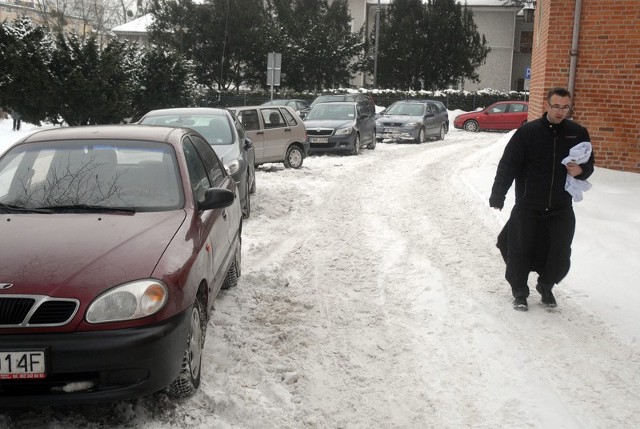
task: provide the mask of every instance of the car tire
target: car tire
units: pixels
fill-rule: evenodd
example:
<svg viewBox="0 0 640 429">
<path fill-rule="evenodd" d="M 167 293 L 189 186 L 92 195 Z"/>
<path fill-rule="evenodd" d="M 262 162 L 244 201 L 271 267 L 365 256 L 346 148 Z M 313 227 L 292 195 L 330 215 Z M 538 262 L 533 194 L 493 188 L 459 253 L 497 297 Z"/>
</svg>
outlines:
<svg viewBox="0 0 640 429">
<path fill-rule="evenodd" d="M 437 137 L 437 140 L 444 140 L 446 132 L 445 131 L 445 125 L 441 125 L 439 133 Z"/>
<path fill-rule="evenodd" d="M 246 199 L 245 204 L 242 210 L 242 217 L 247 220 L 250 216 L 251 212 L 251 204 L 250 191 L 248 182 L 248 178 L 247 181 L 245 185 L 245 193 Z"/>
<path fill-rule="evenodd" d="M 465 130 L 465 131 L 472 132 L 478 132 L 479 130 L 479 123 L 474 120 L 470 120 L 466 122 L 465 122 L 463 126 Z"/>
<path fill-rule="evenodd" d="M 304 155 L 300 147 L 296 145 L 291 145 L 287 150 L 284 162 L 285 168 L 291 168 L 298 169 L 303 165 Z"/>
<path fill-rule="evenodd" d="M 235 253 L 233 261 L 230 266 L 227 272 L 221 288 L 226 290 L 237 286 L 238 282 L 238 277 L 240 277 L 241 272 L 241 268 L 240 266 L 241 262 L 240 258 L 241 246 L 238 246 Z"/>
<path fill-rule="evenodd" d="M 424 127 L 421 127 L 417 138 L 416 139 L 416 143 L 421 144 L 419 143 L 424 143 L 426 140 L 426 135 Z"/>
<path fill-rule="evenodd" d="M 354 142 L 354 146 L 351 151 L 351 155 L 359 155 L 360 151 L 360 137 L 357 133 Z"/>
<path fill-rule="evenodd" d="M 187 398 L 193 395 L 199 387 L 201 379 L 202 357 L 202 351 L 204 346 L 205 330 L 206 322 L 203 318 L 204 310 L 203 304 L 197 299 L 191 310 L 191 316 L 190 327 L 180 373 L 177 378 L 173 380 L 167 388 L 167 394 L 174 398 Z"/>
</svg>

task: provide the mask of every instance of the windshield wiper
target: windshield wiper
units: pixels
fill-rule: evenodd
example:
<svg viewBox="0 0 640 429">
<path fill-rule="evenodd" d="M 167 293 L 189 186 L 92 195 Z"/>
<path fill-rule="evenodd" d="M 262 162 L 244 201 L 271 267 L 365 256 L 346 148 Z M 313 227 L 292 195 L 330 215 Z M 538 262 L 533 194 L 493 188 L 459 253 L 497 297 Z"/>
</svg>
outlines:
<svg viewBox="0 0 640 429">
<path fill-rule="evenodd" d="M 71 211 L 94 212 L 117 212 L 121 213 L 132 214 L 136 212 L 135 208 L 129 207 L 111 207 L 98 205 L 80 204 L 74 204 L 70 205 L 63 205 L 44 207 L 41 209 L 48 209 L 53 212 L 64 211 Z"/>
<path fill-rule="evenodd" d="M 0 204 L 0 210 L 4 210 L 8 212 L 21 213 L 40 213 L 49 214 L 53 212 L 46 208 L 32 208 L 1 203 Z"/>
</svg>

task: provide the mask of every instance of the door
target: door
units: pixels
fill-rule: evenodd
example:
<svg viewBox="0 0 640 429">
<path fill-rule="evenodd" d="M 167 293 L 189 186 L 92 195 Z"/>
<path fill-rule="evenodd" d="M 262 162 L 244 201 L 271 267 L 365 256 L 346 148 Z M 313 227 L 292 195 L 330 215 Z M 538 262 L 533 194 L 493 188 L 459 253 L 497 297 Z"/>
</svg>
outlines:
<svg viewBox="0 0 640 429">
<path fill-rule="evenodd" d="M 264 125 L 264 150 L 263 159 L 267 162 L 279 162 L 284 160 L 287 148 L 291 138 L 291 128 L 286 121 L 278 107 L 265 107 L 260 109 L 260 115 Z"/>
<path fill-rule="evenodd" d="M 238 119 L 244 127 L 247 137 L 252 140 L 255 153 L 255 162 L 259 164 L 263 162 L 264 156 L 265 135 L 262 127 L 257 109 L 247 109 L 245 110 L 239 110 L 237 114 Z"/>
</svg>

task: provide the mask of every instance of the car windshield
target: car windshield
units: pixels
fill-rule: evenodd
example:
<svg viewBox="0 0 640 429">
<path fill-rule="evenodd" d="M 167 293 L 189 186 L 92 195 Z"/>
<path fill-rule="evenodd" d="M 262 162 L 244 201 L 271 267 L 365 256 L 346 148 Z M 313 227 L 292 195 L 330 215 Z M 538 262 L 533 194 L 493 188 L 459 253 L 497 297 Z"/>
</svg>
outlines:
<svg viewBox="0 0 640 429">
<path fill-rule="evenodd" d="M 57 141 L 22 144 L 12 148 L 0 160 L 0 208 L 7 210 L 44 209 L 64 211 L 110 210 L 119 209 L 129 211 L 161 211 L 183 207 L 184 198 L 174 150 L 169 144 L 131 141 L 82 141 Z"/>
<path fill-rule="evenodd" d="M 229 121 L 226 116 L 220 115 L 186 114 L 167 114 L 165 115 L 156 115 L 143 118 L 139 123 L 150 125 L 159 125 L 185 127 L 196 131 L 204 137 L 210 145 L 231 145 L 234 141 L 232 129 L 233 125 Z"/>
<path fill-rule="evenodd" d="M 355 120 L 356 116 L 356 109 L 355 105 L 319 104 L 312 108 L 305 118 L 305 120 Z"/>
<path fill-rule="evenodd" d="M 397 115 L 420 116 L 424 115 L 425 106 L 423 104 L 411 103 L 396 103 L 389 107 L 385 113 L 387 115 Z"/>
<path fill-rule="evenodd" d="M 312 102 L 311 106 L 315 106 L 316 104 L 321 103 L 340 101 L 345 101 L 346 99 L 346 95 L 321 95 L 323 96 L 319 96 Z"/>
</svg>

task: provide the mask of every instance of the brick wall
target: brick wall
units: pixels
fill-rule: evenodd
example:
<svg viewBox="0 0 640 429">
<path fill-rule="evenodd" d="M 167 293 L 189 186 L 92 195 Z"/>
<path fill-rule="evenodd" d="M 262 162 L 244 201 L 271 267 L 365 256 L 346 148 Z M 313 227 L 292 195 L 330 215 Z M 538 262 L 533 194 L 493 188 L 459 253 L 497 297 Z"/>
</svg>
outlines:
<svg viewBox="0 0 640 429">
<path fill-rule="evenodd" d="M 582 4 L 574 97 L 574 120 L 585 126 L 590 132 L 598 166 L 625 171 L 640 172 L 640 2 L 636 0 L 582 0 Z M 537 0 L 535 19 L 529 120 L 537 118 L 544 112 L 544 97 L 548 88 L 555 86 L 568 87 L 574 14 L 576 0 Z"/>
</svg>

